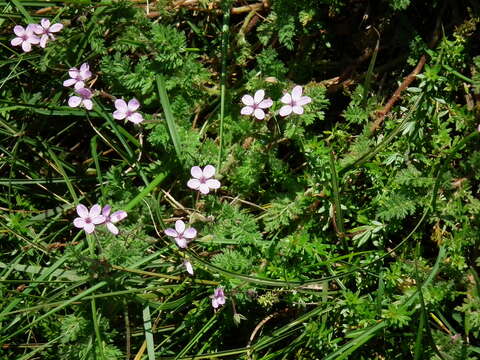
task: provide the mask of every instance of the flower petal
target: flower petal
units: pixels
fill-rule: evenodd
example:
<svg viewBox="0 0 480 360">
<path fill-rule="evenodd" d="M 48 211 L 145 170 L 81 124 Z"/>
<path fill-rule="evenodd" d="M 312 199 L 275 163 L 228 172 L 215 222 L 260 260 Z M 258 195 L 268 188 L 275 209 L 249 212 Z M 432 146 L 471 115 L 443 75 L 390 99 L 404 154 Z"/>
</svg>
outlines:
<svg viewBox="0 0 480 360">
<path fill-rule="evenodd" d="M 130 110 L 132 112 L 136 111 L 140 106 L 140 104 L 137 99 L 133 98 L 128 102 L 127 108 L 128 106 L 128 110 Z"/>
<path fill-rule="evenodd" d="M 118 236 L 119 230 L 113 223 L 109 222 L 106 225 L 108 230 L 113 234 Z"/>
<path fill-rule="evenodd" d="M 74 85 L 75 90 L 77 90 L 81 89 L 85 87 L 85 83 L 83 81 L 74 79 L 75 83 L 75 87 Z"/>
<path fill-rule="evenodd" d="M 63 28 L 63 24 L 59 23 L 54 23 L 56 24 L 51 25 L 49 31 L 51 32 L 55 32 L 53 33 L 61 31 Z"/>
<path fill-rule="evenodd" d="M 73 67 L 74 68 L 70 68 L 68 72 L 70 77 L 73 79 L 76 79 L 77 78 L 79 74 L 79 70 L 77 68 Z"/>
<path fill-rule="evenodd" d="M 292 111 L 292 106 L 290 105 L 285 105 L 283 106 L 282 106 L 279 112 L 279 114 L 283 117 L 290 115 Z"/>
<path fill-rule="evenodd" d="M 72 78 L 68 79 L 63 82 L 63 86 L 68 87 L 73 85 L 76 84 L 77 81 L 74 79 L 70 79 Z"/>
<path fill-rule="evenodd" d="M 205 195 L 209 193 L 210 189 L 209 190 L 208 184 L 207 186 L 204 182 L 203 184 L 200 184 L 199 189 L 201 193 Z"/>
<path fill-rule="evenodd" d="M 304 110 L 302 106 L 293 106 L 293 112 L 300 115 L 303 114 Z"/>
<path fill-rule="evenodd" d="M 23 41 L 22 44 L 22 50 L 25 52 L 27 52 L 31 51 L 32 47 L 31 48 L 31 43 L 28 41 Z"/>
<path fill-rule="evenodd" d="M 91 71 L 90 71 L 88 63 L 83 63 L 80 68 L 79 73 L 79 75 L 82 80 L 85 80 L 91 77 L 92 75 Z"/>
<path fill-rule="evenodd" d="M 168 236 L 173 237 L 177 237 L 178 235 L 178 234 L 175 230 L 171 228 L 166 228 L 168 229 L 165 229 L 164 233 Z"/>
<path fill-rule="evenodd" d="M 92 100 L 88 99 L 84 99 L 82 102 L 84 107 L 88 110 L 92 110 L 93 106 L 93 104 Z"/>
<path fill-rule="evenodd" d="M 254 102 L 255 104 L 259 104 L 264 98 L 265 94 L 265 91 L 262 89 L 257 91 L 256 92 L 254 95 Z"/>
<path fill-rule="evenodd" d="M 220 306 L 219 305 L 216 298 L 212 298 L 212 307 L 216 309 Z"/>
<path fill-rule="evenodd" d="M 86 233 L 90 234 L 94 232 L 95 226 L 94 224 L 90 223 L 86 224 L 85 223 L 84 229 Z"/>
<path fill-rule="evenodd" d="M 93 205 L 89 212 L 89 215 L 91 218 L 99 216 L 101 213 L 101 209 L 102 209 L 100 205 L 98 204 L 94 204 L 96 205 Z"/>
<path fill-rule="evenodd" d="M 75 218 L 73 222 L 74 226 L 78 228 L 83 228 L 85 225 L 85 220 L 82 218 Z"/>
<path fill-rule="evenodd" d="M 41 26 L 45 29 L 48 29 L 50 26 L 50 21 L 48 19 L 44 18 L 42 18 L 40 22 Z"/>
<path fill-rule="evenodd" d="M 106 219 L 103 215 L 99 215 L 91 218 L 92 223 L 96 225 L 100 224 L 105 223 Z"/>
<path fill-rule="evenodd" d="M 303 96 L 295 103 L 298 105 L 303 106 L 311 102 L 313 100 L 309 97 L 307 96 Z"/>
<path fill-rule="evenodd" d="M 294 87 L 292 91 L 292 97 L 293 101 L 297 101 L 300 100 L 303 91 L 301 86 L 298 85 Z"/>
<path fill-rule="evenodd" d="M 176 236 L 175 241 L 179 247 L 184 249 L 185 247 L 186 249 L 188 244 L 186 239 L 185 238 L 177 237 Z"/>
<path fill-rule="evenodd" d="M 127 212 L 122 210 L 121 210 L 114 212 L 110 217 L 111 222 L 114 223 L 118 222 L 124 219 L 128 216 Z"/>
<path fill-rule="evenodd" d="M 68 101 L 68 105 L 71 107 L 78 107 L 80 104 L 82 100 L 80 97 L 76 96 L 71 96 Z"/>
<path fill-rule="evenodd" d="M 18 25 L 16 25 L 13 29 L 14 33 L 19 37 L 23 36 L 25 34 L 25 30 L 22 26 Z"/>
<path fill-rule="evenodd" d="M 131 115 L 127 117 L 127 121 L 128 120 L 136 124 L 143 122 L 143 116 L 138 112 L 136 112 Z"/>
<path fill-rule="evenodd" d="M 40 43 L 40 38 L 35 35 L 33 35 L 28 38 L 28 42 L 30 42 L 32 44 L 36 45 Z"/>
<path fill-rule="evenodd" d="M 217 303 L 220 305 L 224 305 L 226 300 L 225 301 L 225 297 L 222 296 L 217 298 Z"/>
<path fill-rule="evenodd" d="M 252 106 L 254 104 L 254 100 L 252 96 L 247 94 L 241 98 L 242 103 L 248 106 Z"/>
<path fill-rule="evenodd" d="M 273 103 L 272 99 L 269 98 L 264 100 L 258 104 L 258 107 L 264 109 L 271 107 L 273 104 Z"/>
<path fill-rule="evenodd" d="M 191 172 L 192 177 L 197 178 L 195 179 L 199 179 L 203 176 L 203 172 L 202 169 L 198 166 L 193 166 L 191 169 L 190 174 Z"/>
<path fill-rule="evenodd" d="M 22 38 L 18 37 L 15 38 L 11 40 L 11 45 L 14 46 L 18 46 L 22 44 L 23 40 Z"/>
<path fill-rule="evenodd" d="M 80 217 L 85 219 L 86 218 L 89 216 L 89 212 L 87 207 L 82 204 L 78 204 L 76 208 L 77 213 Z"/>
<path fill-rule="evenodd" d="M 206 178 L 210 178 L 214 176 L 216 171 L 215 167 L 211 165 L 208 165 L 204 167 L 203 172 L 203 176 Z"/>
<path fill-rule="evenodd" d="M 76 93 L 79 94 L 82 98 L 86 99 L 90 99 L 92 96 L 92 91 L 90 89 L 86 88 L 79 88 L 81 89 L 76 89 Z"/>
<path fill-rule="evenodd" d="M 282 103 L 287 104 L 291 104 L 292 100 L 292 98 L 290 94 L 291 93 L 285 93 L 280 100 Z"/>
<path fill-rule="evenodd" d="M 197 179 L 191 179 L 187 182 L 187 186 L 191 189 L 196 190 L 198 190 L 200 186 L 200 181 Z"/>
<path fill-rule="evenodd" d="M 259 120 L 263 120 L 265 118 L 265 114 L 263 110 L 258 108 L 254 110 L 254 116 Z"/>
<path fill-rule="evenodd" d="M 126 115 L 126 112 L 119 110 L 117 110 L 113 112 L 113 118 L 117 120 L 121 120 L 125 119 Z"/>
<path fill-rule="evenodd" d="M 185 230 L 185 223 L 181 220 L 177 220 L 175 223 L 175 230 L 176 230 L 178 234 L 182 234 Z"/>
<path fill-rule="evenodd" d="M 115 100 L 114 104 L 117 110 L 119 110 L 126 113 L 128 111 L 128 107 L 126 102 L 122 99 L 119 99 Z"/>
<path fill-rule="evenodd" d="M 48 40 L 48 36 L 46 35 L 42 35 L 41 39 L 40 40 L 40 44 L 39 42 L 40 47 L 45 48 Z"/>
<path fill-rule="evenodd" d="M 188 228 L 184 231 L 183 236 L 188 239 L 193 239 L 197 236 L 197 232 L 195 228 L 191 227 L 189 228 Z"/>
<path fill-rule="evenodd" d="M 45 33 L 45 29 L 40 25 L 36 24 L 34 24 L 33 30 L 35 34 L 40 35 Z"/>
<path fill-rule="evenodd" d="M 80 67 L 80 72 L 84 72 L 89 71 L 89 64 L 87 63 L 83 63 Z"/>
<path fill-rule="evenodd" d="M 221 187 L 221 183 L 218 180 L 214 179 L 210 179 L 206 181 L 206 185 L 211 189 L 217 189 Z"/>
<path fill-rule="evenodd" d="M 251 115 L 253 113 L 254 109 L 252 106 L 246 106 L 241 109 L 241 114 L 244 115 Z"/>
<path fill-rule="evenodd" d="M 102 212 L 101 212 L 103 216 L 108 217 L 111 211 L 111 206 L 109 205 L 105 205 L 102 210 Z"/>
<path fill-rule="evenodd" d="M 193 267 L 190 261 L 186 260 L 183 262 L 183 266 L 187 269 L 186 270 L 190 275 L 194 275 Z"/>
</svg>

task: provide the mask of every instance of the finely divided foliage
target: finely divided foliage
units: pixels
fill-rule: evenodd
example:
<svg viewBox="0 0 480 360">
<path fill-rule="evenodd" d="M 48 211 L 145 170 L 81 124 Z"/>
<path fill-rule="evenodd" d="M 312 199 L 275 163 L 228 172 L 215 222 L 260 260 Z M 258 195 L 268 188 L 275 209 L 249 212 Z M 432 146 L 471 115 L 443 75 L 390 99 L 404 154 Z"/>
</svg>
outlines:
<svg viewBox="0 0 480 360">
<path fill-rule="evenodd" d="M 0 230 L 2 234 L 0 268 L 0 359 L 80 360 L 225 358 L 230 359 L 451 359 L 474 360 L 480 353 L 480 278 L 478 274 L 480 230 L 480 98 L 480 8 L 471 1 L 350 0 L 100 1 L 36 2 L 16 0 L 0 4 L 5 15 L 1 27 L 5 42 L 0 63 Z"/>
</svg>

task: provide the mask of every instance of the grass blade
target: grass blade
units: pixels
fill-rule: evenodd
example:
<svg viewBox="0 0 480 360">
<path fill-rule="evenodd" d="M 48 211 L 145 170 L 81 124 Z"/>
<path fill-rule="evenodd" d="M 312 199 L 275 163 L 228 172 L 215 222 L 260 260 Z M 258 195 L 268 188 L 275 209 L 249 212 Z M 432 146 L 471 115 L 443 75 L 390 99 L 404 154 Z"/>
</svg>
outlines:
<svg viewBox="0 0 480 360">
<path fill-rule="evenodd" d="M 152 330 L 152 324 L 151 320 L 150 309 L 148 305 L 146 305 L 143 310 L 143 316 L 145 335 L 146 343 L 148 358 L 150 360 L 155 360 L 154 342 Z"/>
<path fill-rule="evenodd" d="M 20 1 L 16 0 L 11 0 L 11 1 L 15 6 L 17 9 L 23 16 L 28 24 L 36 23 L 35 22 L 35 21 L 24 7 Z"/>
<path fill-rule="evenodd" d="M 156 79 L 158 91 L 162 107 L 164 111 L 166 121 L 168 129 L 177 157 L 178 161 L 182 162 L 181 161 L 180 139 L 179 136 L 174 119 L 169 100 L 167 94 L 164 80 L 162 75 L 157 75 Z"/>
<path fill-rule="evenodd" d="M 223 154 L 224 140 L 223 134 L 224 122 L 225 111 L 226 89 L 226 75 L 227 61 L 229 29 L 230 11 L 230 4 L 228 1 L 224 10 L 222 30 L 222 54 L 221 77 L 221 90 L 220 113 L 220 118 L 219 141 L 220 139 L 219 152 L 218 163 L 217 167 L 219 171 L 220 171 Z"/>
</svg>

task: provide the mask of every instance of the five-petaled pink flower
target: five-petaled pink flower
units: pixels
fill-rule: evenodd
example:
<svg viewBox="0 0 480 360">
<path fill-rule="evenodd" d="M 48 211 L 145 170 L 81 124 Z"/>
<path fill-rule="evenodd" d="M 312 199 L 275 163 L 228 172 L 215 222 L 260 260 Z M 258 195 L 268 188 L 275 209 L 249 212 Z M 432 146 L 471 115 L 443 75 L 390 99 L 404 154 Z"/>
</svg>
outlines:
<svg viewBox="0 0 480 360">
<path fill-rule="evenodd" d="M 211 189 L 218 189 L 221 185 L 219 181 L 215 179 L 212 179 L 215 174 L 215 167 L 211 165 L 206 165 L 203 170 L 199 166 L 195 166 L 191 168 L 191 175 L 194 177 L 188 181 L 187 184 L 188 187 L 195 190 L 199 190 L 203 194 L 208 194 Z"/>
<path fill-rule="evenodd" d="M 68 101 L 68 106 L 73 107 L 84 106 L 87 110 L 91 110 L 93 107 L 93 103 L 91 99 L 93 95 L 90 89 L 86 88 L 81 88 L 74 91 L 80 96 L 71 96 Z"/>
<path fill-rule="evenodd" d="M 224 294 L 223 288 L 219 287 L 214 290 L 214 294 L 211 296 L 212 300 L 212 304 L 213 308 L 217 309 L 219 307 L 225 304 L 226 300 L 226 298 Z"/>
<path fill-rule="evenodd" d="M 190 261 L 186 260 L 184 260 L 183 265 L 186 269 L 186 270 L 189 274 L 193 276 L 194 274 L 193 266 L 192 265 Z"/>
<path fill-rule="evenodd" d="M 103 215 L 105 219 L 104 223 L 107 227 L 109 231 L 115 235 L 118 235 L 119 231 L 119 229 L 113 224 L 122 220 L 127 217 L 127 212 L 120 210 L 110 214 L 111 210 L 111 205 L 107 205 L 103 207 L 102 211 L 102 215 Z"/>
<path fill-rule="evenodd" d="M 175 229 L 167 228 L 164 232 L 166 235 L 174 238 L 178 246 L 183 249 L 187 247 L 188 243 L 192 241 L 197 235 L 196 229 L 192 227 L 186 229 L 185 223 L 181 220 L 177 220 L 175 223 Z"/>
<path fill-rule="evenodd" d="M 55 40 L 53 33 L 56 33 L 63 29 L 63 25 L 60 23 L 50 24 L 50 21 L 48 19 L 42 18 L 39 26 L 37 23 L 34 28 L 34 32 L 38 35 L 40 35 L 40 46 L 44 49 L 48 40 Z"/>
<path fill-rule="evenodd" d="M 16 25 L 13 30 L 17 37 L 11 40 L 11 46 L 17 46 L 21 45 L 24 52 L 29 52 L 32 48 L 32 44 L 35 45 L 40 43 L 40 39 L 34 34 L 35 24 L 28 24 L 25 29 L 21 25 Z"/>
<path fill-rule="evenodd" d="M 94 230 L 96 225 L 101 224 L 105 222 L 105 217 L 101 213 L 101 206 L 97 204 L 93 205 L 89 212 L 87 207 L 81 204 L 79 204 L 76 208 L 79 217 L 75 218 L 73 222 L 74 226 L 78 228 L 83 228 L 87 234 L 91 234 Z"/>
<path fill-rule="evenodd" d="M 247 94 L 243 96 L 241 100 L 245 106 L 241 110 L 241 115 L 252 115 L 259 120 L 263 120 L 265 117 L 265 113 L 263 109 L 267 109 L 273 105 L 273 101 L 269 98 L 268 99 L 264 99 L 265 94 L 265 90 L 259 90 L 255 92 L 254 97 Z"/>
<path fill-rule="evenodd" d="M 137 99 L 133 98 L 133 99 L 129 100 L 128 104 L 122 99 L 117 99 L 115 102 L 115 106 L 117 110 L 113 112 L 113 117 L 118 120 L 122 120 L 126 118 L 127 120 L 137 124 L 143 121 L 143 117 L 140 113 L 135 111 L 141 106 Z"/>
<path fill-rule="evenodd" d="M 62 84 L 67 87 L 74 85 L 75 90 L 76 89 L 80 89 L 85 87 L 85 81 L 89 79 L 92 75 L 92 74 L 87 63 L 83 63 L 80 67 L 80 70 L 75 67 L 69 69 L 69 73 L 70 79 L 65 80 Z"/>
<path fill-rule="evenodd" d="M 280 101 L 286 105 L 282 106 L 279 112 L 280 115 L 284 117 L 290 115 L 292 112 L 299 115 L 303 114 L 304 110 L 303 111 L 303 106 L 311 102 L 313 100 L 307 96 L 302 96 L 302 87 L 297 85 L 293 89 L 291 94 L 289 93 L 284 94 Z"/>
</svg>

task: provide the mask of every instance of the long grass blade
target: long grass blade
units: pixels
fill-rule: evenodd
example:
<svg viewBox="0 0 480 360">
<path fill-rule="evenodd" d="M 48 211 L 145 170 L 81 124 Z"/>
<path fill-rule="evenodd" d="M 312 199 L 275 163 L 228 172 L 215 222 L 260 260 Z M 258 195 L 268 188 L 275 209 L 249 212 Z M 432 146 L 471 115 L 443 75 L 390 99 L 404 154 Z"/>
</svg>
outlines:
<svg viewBox="0 0 480 360">
<path fill-rule="evenodd" d="M 156 76 L 157 87 L 161 104 L 163 109 L 169 134 L 172 142 L 179 162 L 182 162 L 181 150 L 180 143 L 180 139 L 170 104 L 167 94 L 164 80 L 162 75 L 160 74 Z"/>
</svg>

